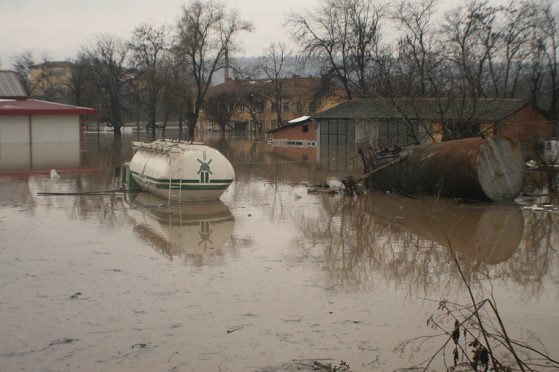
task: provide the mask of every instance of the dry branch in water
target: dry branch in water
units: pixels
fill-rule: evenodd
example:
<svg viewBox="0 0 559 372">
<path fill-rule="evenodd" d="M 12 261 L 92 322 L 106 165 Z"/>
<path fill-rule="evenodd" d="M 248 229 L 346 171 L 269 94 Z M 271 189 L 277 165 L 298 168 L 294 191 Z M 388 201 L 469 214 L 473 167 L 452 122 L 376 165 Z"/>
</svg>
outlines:
<svg viewBox="0 0 559 372">
<path fill-rule="evenodd" d="M 522 371 L 547 370 L 555 370 L 559 368 L 559 361 L 549 356 L 545 349 L 542 351 L 525 341 L 521 341 L 510 338 L 493 296 L 477 301 L 468 280 L 463 272 L 446 231 L 443 231 L 447 239 L 448 248 L 461 278 L 467 289 L 472 304 L 467 306 L 443 300 L 439 302 L 438 312 L 430 316 L 427 321 L 427 325 L 442 332 L 437 334 L 418 337 L 405 341 L 394 349 L 404 353 L 407 347 L 412 350 L 420 350 L 426 342 L 437 340 L 443 336 L 445 340 L 430 357 L 416 366 L 424 371 L 438 358 L 442 358 L 445 369 L 453 370 L 457 368 L 463 368 L 484 371 L 491 369 L 495 371 L 507 371 L 518 370 Z M 447 361 L 449 354 L 451 358 L 451 364 Z M 451 322 L 452 326 L 446 326 L 445 323 Z M 450 347 L 453 345 L 451 353 L 447 352 Z"/>
</svg>

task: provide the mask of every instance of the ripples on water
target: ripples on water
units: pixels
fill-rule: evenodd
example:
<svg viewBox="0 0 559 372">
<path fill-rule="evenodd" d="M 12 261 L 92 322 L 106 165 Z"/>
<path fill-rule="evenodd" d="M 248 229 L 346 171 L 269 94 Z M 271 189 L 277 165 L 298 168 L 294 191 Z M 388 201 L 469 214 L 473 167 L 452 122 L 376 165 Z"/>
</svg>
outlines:
<svg viewBox="0 0 559 372">
<path fill-rule="evenodd" d="M 410 366 L 425 359 L 436 345 L 426 346 L 420 351 L 397 353 L 392 350 L 404 340 L 433 332 L 424 323 L 442 298 L 467 304 L 466 291 L 446 244 L 449 239 L 465 274 L 479 298 L 493 293 L 513 337 L 529 339 L 532 333 L 539 337 L 552 355 L 559 355 L 558 214 L 547 211 L 532 211 L 515 204 L 462 204 L 446 199 L 414 199 L 374 193 L 358 198 L 321 194 L 306 194 L 309 183 L 339 185 L 339 177 L 362 172 L 352 149 L 279 147 L 246 138 L 205 139 L 232 160 L 238 178 L 220 201 L 169 206 L 166 201 L 146 194 L 68 195 L 37 195 L 41 192 L 81 192 L 114 190 L 117 186 L 114 168 L 131 158 L 131 136 L 115 142 L 110 134 L 87 134 L 83 152 L 76 144 L 23 148 L 2 148 L 0 187 L 0 268 L 1 318 L 0 364 L 6 368 L 46 369 L 157 370 L 255 370 L 267 366 L 284 366 L 293 359 L 347 361 L 354 370 L 387 370 Z M 57 169 L 60 179 L 49 177 L 51 167 Z"/>
</svg>

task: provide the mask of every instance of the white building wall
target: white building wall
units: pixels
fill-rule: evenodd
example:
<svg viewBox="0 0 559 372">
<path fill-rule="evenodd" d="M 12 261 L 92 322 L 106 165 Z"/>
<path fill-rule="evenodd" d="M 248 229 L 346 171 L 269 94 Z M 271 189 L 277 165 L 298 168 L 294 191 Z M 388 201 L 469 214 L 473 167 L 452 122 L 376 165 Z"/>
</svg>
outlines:
<svg viewBox="0 0 559 372">
<path fill-rule="evenodd" d="M 31 137 L 32 143 L 76 142 L 80 141 L 80 122 L 79 115 L 36 115 L 31 117 Z M 30 144 L 29 115 L 0 115 L 0 143 L 7 144 Z"/>
<path fill-rule="evenodd" d="M 71 142 L 80 140 L 80 134 L 79 115 L 38 115 L 32 117 L 32 143 Z"/>
<path fill-rule="evenodd" d="M 29 117 L 26 115 L 6 115 L 8 116 L 0 115 L 0 144 L 12 143 L 13 144 L 29 144 Z"/>
</svg>

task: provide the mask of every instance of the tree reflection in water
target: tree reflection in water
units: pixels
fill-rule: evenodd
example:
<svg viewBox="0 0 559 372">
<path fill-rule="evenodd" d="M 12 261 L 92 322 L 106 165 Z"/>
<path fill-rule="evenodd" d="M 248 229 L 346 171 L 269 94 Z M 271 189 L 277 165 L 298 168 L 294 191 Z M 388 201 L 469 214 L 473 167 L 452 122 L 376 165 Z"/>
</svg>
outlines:
<svg viewBox="0 0 559 372">
<path fill-rule="evenodd" d="M 323 196 L 319 212 L 300 211 L 300 245 L 307 255 L 317 247 L 323 252 L 330 285 L 347 286 L 366 286 L 382 280 L 407 288 L 419 295 L 441 295 L 441 292 L 464 288 L 449 251 L 446 236 L 450 241 L 467 278 L 474 285 L 485 279 L 500 279 L 513 281 L 525 289 L 528 295 L 533 295 L 542 288 L 542 280 L 552 267 L 551 254 L 557 247 L 557 230 L 559 225 L 555 214 L 524 211 L 516 204 L 463 204 L 450 200 L 425 198 L 418 200 L 397 196 L 372 193 L 356 199 Z"/>
</svg>

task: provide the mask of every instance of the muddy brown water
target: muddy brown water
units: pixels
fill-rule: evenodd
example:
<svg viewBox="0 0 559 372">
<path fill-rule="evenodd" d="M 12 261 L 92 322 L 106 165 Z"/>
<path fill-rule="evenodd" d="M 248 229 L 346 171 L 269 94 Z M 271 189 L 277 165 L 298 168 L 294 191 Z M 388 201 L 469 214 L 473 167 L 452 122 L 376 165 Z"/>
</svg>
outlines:
<svg viewBox="0 0 559 372">
<path fill-rule="evenodd" d="M 317 361 L 338 366 L 343 359 L 354 371 L 388 371 L 418 365 L 445 341 L 444 337 L 400 350 L 396 346 L 413 337 L 439 333 L 425 323 L 443 299 L 468 305 L 467 293 L 447 247 L 448 238 L 478 298 L 494 296 L 511 337 L 528 341 L 538 339 L 551 355 L 559 358 L 559 216 L 556 211 L 525 207 L 543 202 L 526 198 L 522 204 L 463 204 L 446 199 L 421 198 L 417 200 L 388 194 L 371 193 L 361 198 L 307 193 L 307 184 L 337 184 L 341 176 L 360 173 L 360 165 L 349 148 L 330 149 L 277 147 L 243 137 L 222 140 L 206 138 L 232 161 L 238 178 L 218 202 L 167 206 L 166 201 L 146 194 L 70 195 L 38 195 L 42 192 L 83 192 L 115 189 L 115 167 L 131 157 L 132 134 L 115 143 L 111 134 L 87 134 L 84 148 L 51 146 L 36 149 L 3 147 L 0 164 L 0 370 L 88 370 L 111 371 L 138 370 L 227 371 L 285 370 Z M 56 168 L 60 178 L 50 178 L 49 169 Z M 440 357 L 432 369 L 445 369 Z"/>
</svg>

